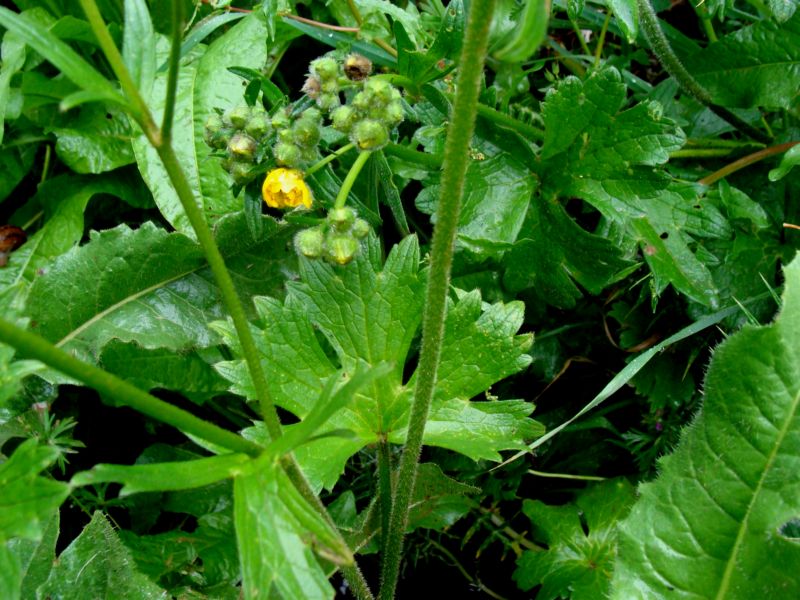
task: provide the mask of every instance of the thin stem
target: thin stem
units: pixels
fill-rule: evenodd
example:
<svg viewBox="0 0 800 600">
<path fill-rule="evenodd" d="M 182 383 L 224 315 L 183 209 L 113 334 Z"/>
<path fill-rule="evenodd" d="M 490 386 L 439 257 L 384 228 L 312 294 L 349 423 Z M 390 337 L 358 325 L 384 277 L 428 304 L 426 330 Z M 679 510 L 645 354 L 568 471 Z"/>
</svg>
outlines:
<svg viewBox="0 0 800 600">
<path fill-rule="evenodd" d="M 184 11 L 183 2 L 172 2 L 172 40 L 169 59 L 169 67 L 166 91 L 166 97 L 161 128 L 161 143 L 170 144 L 171 140 L 175 100 L 176 96 L 182 37 L 182 24 L 184 17 Z"/>
<path fill-rule="evenodd" d="M 710 42 L 717 42 L 718 38 L 714 29 L 713 23 L 709 14 L 708 8 L 702 3 L 693 6 L 700 20 L 707 37 Z"/>
<path fill-rule="evenodd" d="M 418 151 L 401 145 L 390 143 L 383 150 L 385 153 L 407 161 L 416 163 L 431 170 L 439 170 L 442 166 L 443 158 L 439 156 Z"/>
<path fill-rule="evenodd" d="M 584 54 L 591 57 L 591 52 L 582 32 L 579 27 L 577 21 L 570 21 L 574 32 L 578 40 Z"/>
<path fill-rule="evenodd" d="M 608 11 L 606 18 L 602 26 L 598 39 L 594 55 L 594 64 L 595 68 L 599 67 L 605 42 L 607 32 L 611 17 L 611 11 Z"/>
<path fill-rule="evenodd" d="M 281 426 L 267 387 L 266 379 L 260 363 L 258 351 L 242 305 L 236 291 L 231 277 L 202 213 L 195 200 L 190 185 L 171 145 L 155 147 L 156 148 L 201 246 L 221 293 L 223 301 L 235 326 L 246 362 L 260 403 L 262 416 L 271 439 L 276 439 L 281 436 Z"/>
<path fill-rule="evenodd" d="M 94 0 L 79 0 L 93 32 L 120 85 L 128 100 L 132 102 L 135 112 L 134 116 L 149 138 L 158 134 L 157 127 L 151 117 L 149 109 L 140 94 L 126 66 L 122 57 L 113 40 Z"/>
<path fill-rule="evenodd" d="M 477 114 L 482 117 L 494 123 L 511 129 L 530 139 L 537 141 L 541 141 L 545 138 L 543 131 L 487 106 L 482 104 L 477 104 Z"/>
<path fill-rule="evenodd" d="M 38 360 L 59 371 L 90 386 L 119 403 L 130 407 L 148 416 L 175 427 L 185 433 L 193 435 L 233 451 L 246 453 L 252 456 L 258 456 L 262 449 L 258 445 L 159 399 L 139 389 L 127 382 L 99 368 L 81 361 L 64 351 L 57 348 L 40 336 L 20 328 L 0 318 L 0 338 L 6 343 L 14 347 L 21 355 Z"/>
<path fill-rule="evenodd" d="M 309 176 L 325 166 L 326 165 L 347 152 L 356 146 L 352 143 L 348 143 L 347 145 L 343 146 L 334 152 L 317 162 L 304 172 L 304 176 Z"/>
<path fill-rule="evenodd" d="M 464 182 L 469 159 L 469 148 L 474 130 L 478 104 L 479 91 L 487 49 L 489 29 L 496 0 L 473 0 L 470 4 L 469 15 L 460 58 L 456 87 L 456 94 L 445 146 L 445 160 L 431 252 L 431 257 L 422 322 L 422 340 L 415 388 L 406 442 L 402 453 L 382 565 L 380 599 L 389 600 L 394 598 L 402 555 L 403 537 L 407 524 L 410 501 L 416 481 L 417 465 L 421 450 L 424 431 L 435 387 L 444 332 L 447 300 L 457 227 L 464 189 Z"/>
<path fill-rule="evenodd" d="M 371 154 L 371 151 L 362 151 L 356 159 L 342 184 L 335 200 L 334 208 L 337 209 L 343 208 L 346 202 L 349 193 L 354 183 L 363 167 Z"/>
<path fill-rule="evenodd" d="M 699 180 L 698 183 L 708 186 L 718 181 L 739 170 L 766 158 L 778 154 L 785 152 L 800 142 L 794 141 L 773 146 L 751 154 L 729 164 L 715 172 Z"/>
<path fill-rule="evenodd" d="M 637 0 L 639 10 L 642 29 L 654 53 L 663 67 L 676 81 L 683 90 L 724 120 L 743 133 L 756 140 L 766 143 L 771 143 L 771 138 L 742 119 L 727 109 L 714 103 L 711 94 L 695 80 L 693 76 L 688 72 L 672 49 L 660 26 L 655 12 L 649 0 Z"/>
<path fill-rule="evenodd" d="M 384 437 L 378 443 L 378 462 L 379 494 L 381 513 L 381 548 L 385 550 L 389 528 L 389 521 L 391 513 L 393 491 L 391 480 L 392 476 L 391 455 L 389 443 Z"/>
</svg>

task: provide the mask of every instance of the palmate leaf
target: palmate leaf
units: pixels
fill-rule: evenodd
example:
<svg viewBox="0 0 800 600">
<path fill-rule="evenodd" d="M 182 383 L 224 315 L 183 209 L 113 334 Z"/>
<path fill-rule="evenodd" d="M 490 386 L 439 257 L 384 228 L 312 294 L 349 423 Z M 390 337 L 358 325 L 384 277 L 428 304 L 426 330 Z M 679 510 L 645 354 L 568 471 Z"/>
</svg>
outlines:
<svg viewBox="0 0 800 600">
<path fill-rule="evenodd" d="M 765 327 L 748 327 L 733 335 L 715 351 L 705 383 L 705 402 L 696 419 L 684 432 L 675 452 L 662 460 L 659 479 L 641 486 L 640 497 L 620 529 L 620 549 L 610 597 L 622 600 L 671 598 L 728 598 L 732 600 L 755 598 L 794 598 L 800 596 L 800 544 L 795 531 L 800 508 L 800 265 L 796 259 L 785 271 L 787 281 L 782 311 L 774 323 Z"/>
<path fill-rule="evenodd" d="M 301 261 L 301 281 L 289 283 L 286 302 L 261 297 L 255 300 L 263 328 L 255 333 L 272 398 L 279 405 L 304 419 L 321 395 L 324 383 L 342 367 L 345 375 L 352 375 L 360 361 L 372 366 L 385 362 L 394 366 L 392 372 L 360 390 L 349 405 L 331 417 L 318 433 L 349 430 L 350 436 L 328 436 L 299 447 L 295 452 L 315 487 L 333 487 L 350 455 L 383 436 L 396 443 L 403 442 L 415 377 L 404 383 L 403 374 L 411 343 L 419 328 L 423 300 L 424 274 L 419 272 L 419 250 L 415 237 L 408 237 L 394 248 L 382 266 L 378 241 L 371 237 L 353 264 L 338 269 L 318 261 Z M 523 321 L 522 303 L 483 305 L 478 292 L 471 292 L 450 304 L 438 383 L 424 442 L 456 450 L 474 459 L 499 460 L 499 450 L 522 447 L 523 441 L 541 435 L 541 427 L 528 417 L 534 406 L 521 400 L 474 402 L 469 401 L 498 381 L 528 366 L 531 337 L 515 335 Z M 231 382 L 233 391 L 253 399 L 254 391 L 243 361 L 237 360 L 216 365 L 220 373 Z M 216 325 L 234 352 L 240 351 L 230 322 Z M 322 333 L 327 344 L 321 344 L 314 329 Z"/>
<path fill-rule="evenodd" d="M 578 197 L 587 201 L 639 243 L 644 257 L 653 271 L 659 291 L 670 283 L 693 300 L 710 307 L 718 305 L 718 293 L 710 272 L 689 246 L 696 237 L 729 238 L 732 231 L 727 221 L 712 204 L 704 201 L 699 190 L 689 185 L 675 183 L 665 172 L 653 168 L 668 161 L 670 152 L 681 147 L 684 141 L 683 133 L 669 120 L 661 117 L 661 107 L 656 103 L 641 103 L 622 111 L 627 90 L 618 72 L 612 68 L 595 72 L 584 82 L 572 77 L 565 78 L 547 97 L 543 107 L 545 137 L 541 157 L 542 196 L 546 199 L 557 197 Z"/>
</svg>

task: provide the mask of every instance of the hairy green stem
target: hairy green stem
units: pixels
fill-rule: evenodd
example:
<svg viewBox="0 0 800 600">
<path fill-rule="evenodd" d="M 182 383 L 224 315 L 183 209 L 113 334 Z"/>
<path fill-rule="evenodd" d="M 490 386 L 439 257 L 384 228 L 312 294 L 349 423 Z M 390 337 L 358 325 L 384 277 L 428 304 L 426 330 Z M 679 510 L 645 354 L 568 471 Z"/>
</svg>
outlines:
<svg viewBox="0 0 800 600">
<path fill-rule="evenodd" d="M 513 130 L 531 140 L 540 141 L 544 140 L 544 132 L 541 130 L 516 119 L 508 115 L 482 104 L 478 104 L 476 109 L 478 115 L 496 124 Z"/>
<path fill-rule="evenodd" d="M 665 70 L 672 76 L 683 90 L 728 123 L 743 133 L 754 139 L 764 143 L 770 143 L 771 138 L 758 129 L 749 124 L 727 109 L 714 103 L 711 94 L 695 80 L 693 76 L 689 73 L 674 52 L 662 30 L 655 12 L 649 0 L 637 0 L 642 30 L 650 45 L 652 50 Z"/>
<path fill-rule="evenodd" d="M 464 182 L 469 160 L 469 147 L 474 130 L 478 104 L 479 91 L 487 49 L 489 29 L 496 0 L 473 0 L 470 4 L 469 15 L 459 63 L 452 117 L 448 129 L 436 224 L 432 242 L 431 257 L 422 322 L 422 341 L 415 388 L 406 442 L 401 458 L 382 565 L 379 599 L 388 600 L 394 598 L 402 555 L 403 539 L 408 520 L 409 507 L 415 484 L 424 431 L 434 392 L 444 332 L 447 300 L 457 227 L 464 189 Z"/>
<path fill-rule="evenodd" d="M 381 542 L 382 554 L 385 553 L 385 549 L 389 528 L 389 521 L 391 513 L 393 491 L 392 490 L 392 476 L 391 453 L 388 440 L 383 437 L 378 443 L 378 475 L 379 483 L 378 494 L 380 502 L 381 516 Z"/>
<path fill-rule="evenodd" d="M 337 209 L 343 208 L 346 202 L 348 195 L 360 172 L 372 153 L 369 151 L 362 151 L 355 160 L 343 182 L 335 200 L 334 208 Z"/>
<path fill-rule="evenodd" d="M 185 433 L 193 435 L 235 452 L 242 452 L 256 457 L 263 448 L 234 433 L 221 428 L 157 398 L 137 388 L 131 384 L 99 368 L 81 361 L 63 350 L 57 348 L 40 336 L 16 326 L 0 317 L 0 338 L 6 343 L 14 347 L 23 356 L 35 359 L 99 391 L 119 404 L 125 405 L 162 422 L 173 426 Z"/>
</svg>

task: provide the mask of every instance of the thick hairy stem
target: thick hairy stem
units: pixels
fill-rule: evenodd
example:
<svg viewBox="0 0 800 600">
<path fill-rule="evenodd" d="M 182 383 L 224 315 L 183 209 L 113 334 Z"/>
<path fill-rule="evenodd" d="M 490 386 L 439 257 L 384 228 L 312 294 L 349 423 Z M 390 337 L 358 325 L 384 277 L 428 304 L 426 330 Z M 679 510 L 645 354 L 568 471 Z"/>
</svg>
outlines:
<svg viewBox="0 0 800 600">
<path fill-rule="evenodd" d="M 422 339 L 417 378 L 406 443 L 401 458 L 383 559 L 379 599 L 388 600 L 394 597 L 402 554 L 403 537 L 407 524 L 409 506 L 415 483 L 424 430 L 434 392 L 444 332 L 447 299 L 456 233 L 469 157 L 469 148 L 475 124 L 479 92 L 495 0 L 473 0 L 470 5 L 469 16 L 460 58 L 453 112 L 447 135 L 441 190 L 437 211 L 437 221 L 432 241 L 431 260 L 422 325 Z"/>
<path fill-rule="evenodd" d="M 654 54 L 667 72 L 675 79 L 683 91 L 690 95 L 717 115 L 743 133 L 754 139 L 766 144 L 770 143 L 770 137 L 744 121 L 729 110 L 714 103 L 710 93 L 696 81 L 692 75 L 688 72 L 672 49 L 660 26 L 655 12 L 649 0 L 637 0 L 639 8 L 641 26 Z"/>
<path fill-rule="evenodd" d="M 129 407 L 180 430 L 235 452 L 241 452 L 256 456 L 261 452 L 262 448 L 234 433 L 221 428 L 157 398 L 139 389 L 127 382 L 99 368 L 81 361 L 64 351 L 56 347 L 38 335 L 20 328 L 0 318 L 0 337 L 6 343 L 14 347 L 21 355 L 38 360 L 51 367 L 95 389 L 118 403 Z"/>
</svg>

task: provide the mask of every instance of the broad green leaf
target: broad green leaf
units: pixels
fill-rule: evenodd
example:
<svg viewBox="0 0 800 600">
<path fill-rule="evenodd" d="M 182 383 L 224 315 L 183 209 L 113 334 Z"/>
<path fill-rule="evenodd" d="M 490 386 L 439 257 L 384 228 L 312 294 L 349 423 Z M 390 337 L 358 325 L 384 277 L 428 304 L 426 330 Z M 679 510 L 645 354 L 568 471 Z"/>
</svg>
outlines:
<svg viewBox="0 0 800 600">
<path fill-rule="evenodd" d="M 786 21 L 794 14 L 797 8 L 797 4 L 796 0 L 767 0 L 766 4 L 774 17 L 779 23 Z"/>
<path fill-rule="evenodd" d="M 512 248 L 504 257 L 505 273 L 503 282 L 512 292 L 530 288 L 544 301 L 559 308 L 572 308 L 582 295 L 577 283 L 594 295 L 598 294 L 607 286 L 620 278 L 631 265 L 608 239 L 588 233 L 572 220 L 561 205 L 554 201 L 547 201 L 536 194 L 529 207 L 525 224 Z"/>
<path fill-rule="evenodd" d="M 800 86 L 800 14 L 796 14 L 782 25 L 770 19 L 761 20 L 750 26 L 741 28 L 687 58 L 685 64 L 690 73 L 711 93 L 715 102 L 723 106 L 745 108 L 762 106 L 769 108 L 789 108 L 795 104 Z"/>
<path fill-rule="evenodd" d="M 709 270 L 690 248 L 696 237 L 719 238 L 731 237 L 730 225 L 712 203 L 702 201 L 702 188 L 675 182 L 664 172 L 654 168 L 668 160 L 670 152 L 681 147 L 684 141 L 683 133 L 670 120 L 663 117 L 660 104 L 654 102 L 640 103 L 623 111 L 627 90 L 615 68 L 593 72 L 585 82 L 569 76 L 548 94 L 542 110 L 545 128 L 541 168 L 543 197 L 579 197 L 590 203 L 640 245 L 644 257 L 654 272 L 657 293 L 670 283 L 693 300 L 713 308 L 719 305 L 718 292 Z"/>
<path fill-rule="evenodd" d="M 627 39 L 629 43 L 633 43 L 637 37 L 639 16 L 638 6 L 636 0 L 607 0 L 607 4 L 611 9 Z"/>
<path fill-rule="evenodd" d="M 617 522 L 627 514 L 634 499 L 634 487 L 624 479 L 615 479 L 596 484 L 580 493 L 574 504 L 559 506 L 548 505 L 538 500 L 524 500 L 523 511 L 533 525 L 532 540 L 546 544 L 546 549 L 536 551 L 526 550 L 518 560 L 513 578 L 521 589 L 527 591 L 540 584 L 536 599 L 551 600 L 558 598 L 570 598 L 574 600 L 594 600 L 607 595 L 617 549 Z"/>
<path fill-rule="evenodd" d="M 800 344 L 800 262 L 795 261 L 785 269 L 786 283 L 782 310 L 773 325 L 743 328 L 716 349 L 706 378 L 703 407 L 691 425 L 685 429 L 675 452 L 661 460 L 659 478 L 640 487 L 639 499 L 620 529 L 620 547 L 611 597 L 627 600 L 639 598 L 792 598 L 800 595 L 800 544 L 783 529 L 800 514 L 800 471 L 797 467 L 800 450 Z"/>
<path fill-rule="evenodd" d="M 156 39 L 146 0 L 125 0 L 124 13 L 122 55 L 126 66 L 133 80 L 141 94 L 145 97 L 149 97 L 155 76 L 156 64 Z"/>
<path fill-rule="evenodd" d="M 42 538 L 38 541 L 19 539 L 15 539 L 7 542 L 7 547 L 20 562 L 20 581 L 16 591 L 23 600 L 36 598 L 36 589 L 46 581 L 56 558 L 56 543 L 59 533 L 60 520 L 58 511 L 55 511 L 43 532 Z M 13 594 L 3 594 L 2 598 L 14 598 Z M 0 568 L 0 574 L 4 570 Z"/>
<path fill-rule="evenodd" d="M 76 474 L 71 481 L 71 485 L 76 486 L 91 485 L 104 482 L 114 482 L 124 484 L 119 496 L 152 491 L 169 491 L 189 489 L 204 486 L 232 476 L 242 472 L 244 466 L 252 460 L 249 456 L 242 454 L 227 454 L 188 461 L 180 461 L 126 466 L 122 465 L 100 464 L 87 471 Z"/>
<path fill-rule="evenodd" d="M 274 597 L 314 599 L 334 598 L 334 591 L 314 553 L 341 564 L 352 563 L 353 558 L 348 549 L 337 541 L 337 535 L 333 530 L 299 493 L 281 467 L 277 464 L 261 460 L 259 465 L 234 479 L 234 508 L 237 540 L 241 562 L 244 597 L 248 600 Z"/>
<path fill-rule="evenodd" d="M 20 600 L 20 589 L 22 582 L 22 570 L 20 558 L 14 550 L 10 546 L 10 542 L 0 544 L 0 596 L 9 600 Z"/>
<path fill-rule="evenodd" d="M 177 391 L 196 402 L 201 402 L 210 397 L 224 392 L 228 386 L 213 368 L 211 363 L 221 360 L 219 353 L 212 348 L 190 352 L 176 352 L 167 348 L 145 349 L 135 343 L 123 343 L 113 339 L 103 348 L 99 358 L 99 363 L 102 368 L 145 390 L 159 388 Z"/>
<path fill-rule="evenodd" d="M 56 137 L 55 149 L 59 158 L 74 172 L 82 174 L 94 174 L 107 172 L 135 162 L 130 140 L 132 132 L 128 119 L 118 109 L 96 103 L 79 108 L 80 114 L 70 121 L 68 127 L 58 127 L 50 130 Z"/>
<path fill-rule="evenodd" d="M 173 146 L 195 195 L 195 200 L 203 209 L 207 220 L 213 224 L 224 214 L 241 209 L 241 201 L 234 198 L 230 190 L 231 180 L 218 159 L 209 158 L 211 150 L 203 141 L 203 132 L 206 121 L 216 108 L 227 110 L 244 102 L 241 79 L 227 70 L 231 65 L 259 69 L 267 59 L 266 31 L 262 19 L 254 13 L 240 21 L 208 47 L 198 46 L 183 59 L 179 73 L 173 129 Z M 134 139 L 133 146 L 139 168 L 163 215 L 178 231 L 194 238 L 194 233 L 166 172 L 156 152 L 142 135 Z M 156 77 L 149 103 L 158 123 L 161 118 L 165 101 L 167 73 L 163 72 Z M 168 52 L 168 43 L 162 39 L 159 45 L 159 58 L 165 58 Z"/>
<path fill-rule="evenodd" d="M 55 563 L 48 579 L 38 591 L 41 596 L 57 600 L 95 600 L 99 598 L 124 598 L 128 600 L 159 600 L 164 598 L 164 591 L 137 570 L 134 561 L 105 517 L 99 511 L 94 513 L 92 520 L 81 533 L 64 551 Z"/>
<path fill-rule="evenodd" d="M 17 403 L 12 401 L 17 395 L 21 387 L 24 378 L 42 369 L 42 365 L 38 361 L 30 360 L 14 360 L 16 349 L 0 342 L 0 425 L 24 409 Z M 26 328 L 29 321 L 21 316 L 23 301 L 23 295 L 20 284 L 6 287 L 0 287 L 0 314 L 5 319 L 20 327 Z M 0 435 L 0 446 L 4 440 Z"/>
<path fill-rule="evenodd" d="M 345 268 L 335 268 L 320 261 L 301 261 L 301 281 L 288 284 L 288 297 L 283 303 L 271 298 L 255 299 L 262 326 L 255 335 L 273 401 L 304 419 L 321 396 L 324 383 L 341 368 L 351 378 L 360 361 L 373 366 L 383 362 L 393 365 L 392 372 L 360 390 L 346 407 L 333 415 L 318 433 L 349 430 L 352 435 L 320 438 L 297 448 L 296 454 L 315 487 L 333 487 L 349 457 L 363 447 L 386 435 L 393 443 L 403 443 L 415 376 L 404 385 L 403 371 L 412 340 L 418 332 L 422 310 L 424 274 L 419 272 L 419 251 L 416 238 L 407 237 L 391 251 L 383 266 L 376 238 L 364 243 L 357 259 Z M 471 292 L 450 305 L 437 387 L 424 442 L 456 450 L 474 459 L 499 460 L 499 450 L 521 447 L 525 440 L 541 434 L 540 427 L 528 417 L 534 406 L 522 400 L 470 402 L 494 383 L 528 366 L 531 337 L 515 335 L 523 320 L 522 303 L 482 305 L 479 292 Z M 216 365 L 222 375 L 232 383 L 232 391 L 254 399 L 253 387 L 243 361 L 237 360 Z M 238 341 L 229 322 L 215 325 L 234 352 L 239 353 Z M 334 360 L 319 342 L 315 329 L 320 331 L 336 355 Z"/>
<path fill-rule="evenodd" d="M 523 62 L 529 59 L 536 51 L 545 39 L 550 15 L 550 0 L 527 0 L 523 5 L 521 12 L 517 15 L 517 25 L 503 46 L 493 52 L 493 57 L 500 61 L 511 62 Z"/>
<path fill-rule="evenodd" d="M 474 501 L 467 497 L 481 492 L 480 488 L 465 484 L 445 475 L 436 463 L 420 463 L 411 502 L 408 523 L 406 531 L 410 532 L 420 528 L 424 528 L 440 530 L 450 526 L 467 513 L 474 505 Z"/>
<path fill-rule="evenodd" d="M 217 343 L 217 337 L 206 326 L 223 315 L 218 291 L 198 245 L 182 234 L 165 232 L 148 222 L 135 231 L 124 225 L 100 233 L 92 232 L 90 242 L 61 256 L 32 285 L 28 299 L 27 313 L 35 322 L 35 330 L 52 342 L 76 352 L 86 360 L 95 360 L 103 346 L 112 339 L 136 343 L 145 349 L 164 348 L 183 350 L 208 347 Z M 281 293 L 287 260 L 292 260 L 286 246 L 289 230 L 265 216 L 261 239 L 252 239 L 242 214 L 238 213 L 220 221 L 216 230 L 217 240 L 240 293 L 245 297 L 260 293 Z"/>
<path fill-rule="evenodd" d="M 6 8 L 0 7 L 0 24 L 7 29 L 13 31 L 30 46 L 55 66 L 71 81 L 82 89 L 96 93 L 98 97 L 117 104 L 125 105 L 125 101 L 112 84 L 90 65 L 78 54 L 49 31 L 40 23 L 33 19 L 29 19 Z"/>
<path fill-rule="evenodd" d="M 0 465 L 0 545 L 13 537 L 21 537 L 27 539 L 38 540 L 42 537 L 44 528 L 53 514 L 70 493 L 70 487 L 64 483 L 40 476 L 40 472 L 49 466 L 58 458 L 60 451 L 55 447 L 39 445 L 36 439 L 30 439 L 20 444 L 10 458 Z"/>
<path fill-rule="evenodd" d="M 515 242 L 522 227 L 537 181 L 521 163 L 505 153 L 498 153 L 488 158 L 471 161 L 467 170 L 462 208 L 459 219 L 458 240 L 465 247 L 479 254 L 495 253 L 507 249 L 509 245 Z M 434 215 L 433 222 L 435 222 L 435 210 L 440 192 L 440 185 L 427 185 L 417 197 L 416 204 L 421 211 Z"/>
</svg>

